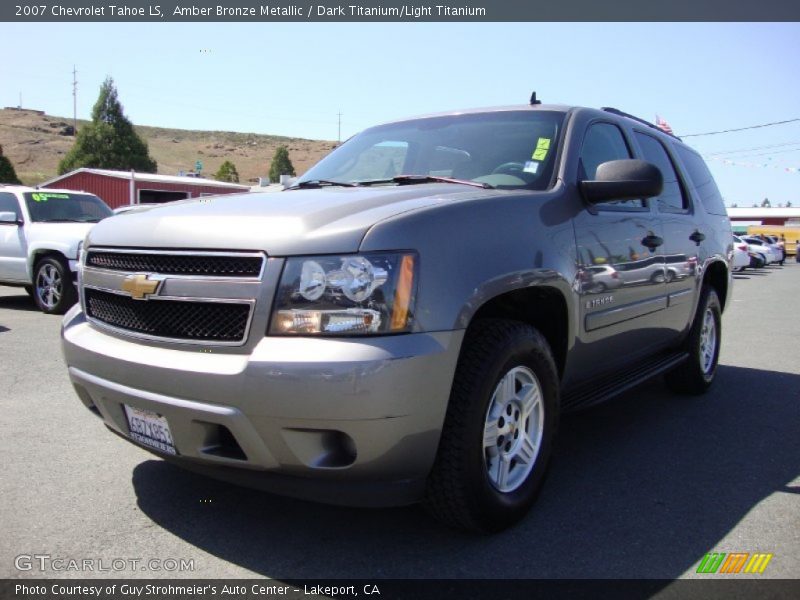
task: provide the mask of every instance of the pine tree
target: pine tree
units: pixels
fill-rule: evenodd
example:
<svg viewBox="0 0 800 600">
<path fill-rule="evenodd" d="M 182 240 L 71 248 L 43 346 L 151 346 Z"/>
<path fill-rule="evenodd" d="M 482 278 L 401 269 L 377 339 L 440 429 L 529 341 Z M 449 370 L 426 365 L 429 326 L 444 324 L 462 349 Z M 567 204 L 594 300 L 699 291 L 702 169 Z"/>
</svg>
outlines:
<svg viewBox="0 0 800 600">
<path fill-rule="evenodd" d="M 112 78 L 108 77 L 101 86 L 99 97 L 93 108 L 91 123 L 85 126 L 79 131 L 74 145 L 59 165 L 59 174 L 83 167 L 125 170 L 133 170 L 149 173 L 156 173 L 157 163 L 149 157 L 147 144 L 136 133 L 132 123 L 125 116 Z"/>
<path fill-rule="evenodd" d="M 214 176 L 215 180 L 234 183 L 239 183 L 239 175 L 235 165 L 231 161 L 226 160 L 222 164 L 217 172 Z"/>
<path fill-rule="evenodd" d="M 21 184 L 21 182 L 18 178 L 11 162 L 8 158 L 3 155 L 2 147 L 0 144 L 0 183 L 15 184 Z"/>
<path fill-rule="evenodd" d="M 289 158 L 288 148 L 282 145 L 277 148 L 274 156 L 272 160 L 269 172 L 269 178 L 271 182 L 276 183 L 280 181 L 280 176 L 285 175 L 296 176 L 295 170 Z"/>
</svg>

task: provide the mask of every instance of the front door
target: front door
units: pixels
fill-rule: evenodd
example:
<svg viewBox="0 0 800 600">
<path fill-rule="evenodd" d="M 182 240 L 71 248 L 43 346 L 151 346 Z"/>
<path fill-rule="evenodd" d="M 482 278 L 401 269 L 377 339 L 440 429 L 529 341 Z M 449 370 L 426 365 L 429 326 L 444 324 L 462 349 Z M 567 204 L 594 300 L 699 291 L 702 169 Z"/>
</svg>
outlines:
<svg viewBox="0 0 800 600">
<path fill-rule="evenodd" d="M 7 282 L 13 282 L 28 283 L 26 264 L 27 247 L 25 241 L 23 227 L 15 223 L 0 223 L 0 281 Z M 21 210 L 16 195 L 8 192 L 0 192 L 0 212 L 14 212 L 19 220 L 21 216 Z"/>
<path fill-rule="evenodd" d="M 596 204 L 580 212 L 574 219 L 579 270 L 581 349 L 587 369 L 581 374 L 582 378 L 620 367 L 654 351 L 662 343 L 661 318 L 666 305 L 662 230 L 656 214 L 647 200 L 623 200 Z M 630 146 L 621 130 L 614 124 L 601 121 L 590 125 L 585 134 L 581 150 L 578 180 L 594 179 L 597 167 L 604 162 L 632 157 Z"/>
</svg>

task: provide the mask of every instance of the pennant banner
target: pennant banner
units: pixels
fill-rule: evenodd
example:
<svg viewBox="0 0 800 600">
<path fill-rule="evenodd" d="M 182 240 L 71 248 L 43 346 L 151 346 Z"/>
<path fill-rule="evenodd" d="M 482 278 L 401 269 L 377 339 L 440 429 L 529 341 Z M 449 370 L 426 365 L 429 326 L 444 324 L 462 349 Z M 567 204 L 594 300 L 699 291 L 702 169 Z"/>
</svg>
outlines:
<svg viewBox="0 0 800 600">
<path fill-rule="evenodd" d="M 769 168 L 794 173 L 800 172 L 800 167 L 787 167 L 767 162 L 763 163 L 757 163 L 737 161 L 716 157 L 706 157 L 706 160 L 711 161 L 716 161 L 726 165 L 732 166 L 752 168 Z"/>
</svg>

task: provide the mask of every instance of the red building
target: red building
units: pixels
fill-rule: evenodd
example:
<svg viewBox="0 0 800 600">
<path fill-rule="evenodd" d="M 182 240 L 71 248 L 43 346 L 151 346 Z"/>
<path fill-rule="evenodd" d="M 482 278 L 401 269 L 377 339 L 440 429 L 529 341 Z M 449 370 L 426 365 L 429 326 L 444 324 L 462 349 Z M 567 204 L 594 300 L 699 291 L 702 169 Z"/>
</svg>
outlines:
<svg viewBox="0 0 800 600">
<path fill-rule="evenodd" d="M 87 168 L 81 168 L 39 184 L 43 188 L 55 188 L 89 192 L 101 198 L 112 208 L 130 204 L 158 203 L 210 195 L 247 192 L 251 190 L 249 186 L 223 182 L 196 177 L 184 176 L 176 176 Z"/>
</svg>

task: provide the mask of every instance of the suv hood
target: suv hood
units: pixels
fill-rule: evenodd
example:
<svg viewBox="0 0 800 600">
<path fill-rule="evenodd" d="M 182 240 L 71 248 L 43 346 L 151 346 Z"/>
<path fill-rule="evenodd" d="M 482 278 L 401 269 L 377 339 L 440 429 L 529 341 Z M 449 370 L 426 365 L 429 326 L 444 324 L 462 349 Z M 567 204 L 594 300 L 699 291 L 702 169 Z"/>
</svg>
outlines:
<svg viewBox="0 0 800 600">
<path fill-rule="evenodd" d="M 435 183 L 406 186 L 380 186 L 359 188 L 337 187 L 269 193 L 231 194 L 178 202 L 141 212 L 124 213 L 104 220 L 93 228 L 89 236 L 88 246 L 164 248 L 189 248 L 227 250 L 260 250 L 272 255 L 318 254 L 356 252 L 367 230 L 378 222 L 402 213 L 447 202 L 467 200 L 508 193 L 502 191 L 480 189 L 464 185 Z"/>
</svg>

